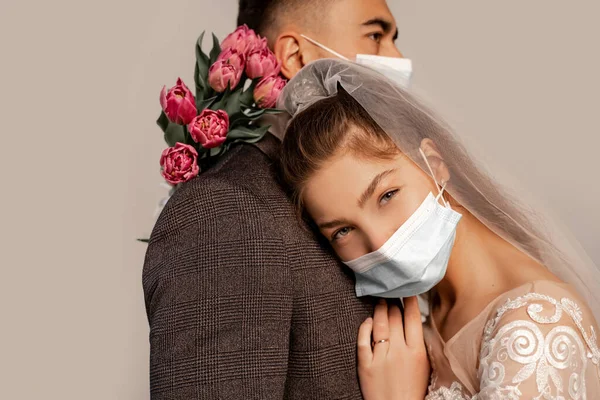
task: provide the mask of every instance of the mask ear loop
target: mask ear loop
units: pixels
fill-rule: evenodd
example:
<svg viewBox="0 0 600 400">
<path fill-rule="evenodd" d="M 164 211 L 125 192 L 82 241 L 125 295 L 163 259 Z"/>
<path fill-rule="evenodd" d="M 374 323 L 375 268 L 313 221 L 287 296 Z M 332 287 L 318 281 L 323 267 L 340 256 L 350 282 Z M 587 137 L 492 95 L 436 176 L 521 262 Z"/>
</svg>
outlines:
<svg viewBox="0 0 600 400">
<path fill-rule="evenodd" d="M 442 186 L 438 196 L 436 196 L 436 201 L 439 201 L 440 197 L 447 208 L 451 208 L 451 207 L 448 201 L 443 197 L 443 193 L 445 192 L 445 187 L 446 189 L 447 182 L 445 182 Z"/>
<path fill-rule="evenodd" d="M 448 202 L 443 198 L 443 194 L 445 190 L 447 183 L 448 182 L 444 182 L 442 186 L 439 185 L 436 178 L 432 168 L 431 167 L 425 154 L 421 148 L 419 148 L 419 151 L 425 162 L 434 181 L 439 194 L 435 197 L 437 202 L 441 198 L 443 203 L 445 207 L 450 208 L 450 206 Z"/>
<path fill-rule="evenodd" d="M 302 37 L 311 43 L 332 54 L 342 59 L 347 61 L 351 61 L 351 60 L 337 52 L 320 43 L 315 40 L 314 40 L 303 34 L 300 34 L 301 38 Z"/>
</svg>

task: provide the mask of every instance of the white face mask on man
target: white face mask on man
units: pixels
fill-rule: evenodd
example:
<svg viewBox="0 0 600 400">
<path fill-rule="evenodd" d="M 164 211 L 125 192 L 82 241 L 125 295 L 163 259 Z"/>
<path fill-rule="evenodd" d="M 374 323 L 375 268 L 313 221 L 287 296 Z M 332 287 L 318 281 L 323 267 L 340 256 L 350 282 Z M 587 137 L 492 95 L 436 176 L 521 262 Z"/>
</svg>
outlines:
<svg viewBox="0 0 600 400">
<path fill-rule="evenodd" d="M 364 65 L 373 69 L 379 72 L 395 82 L 403 88 L 408 88 L 410 84 L 410 80 L 413 72 L 411 59 L 404 58 L 388 57 L 364 54 L 357 54 L 355 61 L 358 64 Z M 301 34 L 304 39 L 337 57 L 348 61 L 352 61 L 346 57 L 311 38 L 305 35 Z"/>
</svg>

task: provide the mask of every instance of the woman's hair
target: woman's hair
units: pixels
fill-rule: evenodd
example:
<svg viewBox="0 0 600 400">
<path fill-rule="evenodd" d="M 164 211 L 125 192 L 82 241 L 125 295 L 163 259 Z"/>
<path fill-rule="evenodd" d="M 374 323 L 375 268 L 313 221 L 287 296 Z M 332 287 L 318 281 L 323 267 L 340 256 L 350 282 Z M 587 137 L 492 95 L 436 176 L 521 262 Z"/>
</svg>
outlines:
<svg viewBox="0 0 600 400">
<path fill-rule="evenodd" d="M 392 138 L 375 121 L 356 99 L 338 84 L 337 93 L 317 101 L 295 115 L 289 124 L 284 136 L 281 163 L 283 178 L 288 185 L 299 216 L 304 214 L 303 191 L 308 180 L 333 156 L 349 152 L 358 157 L 389 159 L 403 153 Z M 410 158 L 414 160 L 423 139 L 430 138 L 435 143 L 450 172 L 448 189 L 459 202 L 466 200 L 470 210 L 475 216 L 484 215 L 507 232 L 511 241 L 517 243 L 530 254 L 539 257 L 539 250 L 531 238 L 546 240 L 543 234 L 534 230 L 532 224 L 526 223 L 535 213 L 526 213 L 527 209 L 514 203 L 473 161 L 462 146 L 446 128 L 438 124 L 433 114 L 404 91 L 405 100 L 395 99 L 393 120 L 386 123 L 403 134 L 404 144 L 411 148 Z M 382 103 L 375 110 L 385 112 L 391 106 L 383 100 L 374 99 Z M 493 193 L 497 203 L 489 202 L 484 193 Z"/>
<path fill-rule="evenodd" d="M 384 132 L 357 101 L 340 87 L 336 95 L 320 100 L 294 117 L 286 130 L 281 160 L 283 175 L 284 179 L 291 189 L 294 202 L 301 212 L 303 205 L 303 190 L 308 179 L 316 172 L 330 159 L 334 156 L 348 152 L 358 157 L 377 158 L 388 159 L 400 153 L 399 149 L 388 135 Z"/>
</svg>

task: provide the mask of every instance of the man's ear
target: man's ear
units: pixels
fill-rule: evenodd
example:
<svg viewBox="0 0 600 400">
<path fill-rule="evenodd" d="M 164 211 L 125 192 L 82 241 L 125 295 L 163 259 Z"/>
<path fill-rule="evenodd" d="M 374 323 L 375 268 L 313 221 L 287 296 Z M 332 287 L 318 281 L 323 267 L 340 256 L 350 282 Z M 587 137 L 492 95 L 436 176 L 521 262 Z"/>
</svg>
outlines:
<svg viewBox="0 0 600 400">
<path fill-rule="evenodd" d="M 281 73 L 289 80 L 298 73 L 306 64 L 315 59 L 319 58 L 316 49 L 305 40 L 303 40 L 299 34 L 293 31 L 288 31 L 279 35 L 275 41 L 273 47 L 273 51 L 276 57 L 281 64 Z"/>
<path fill-rule="evenodd" d="M 433 171 L 434 177 L 439 185 L 442 186 L 450 180 L 451 176 L 448 168 L 435 143 L 431 139 L 427 138 L 422 140 L 420 147 L 424 154 L 430 166 Z"/>
</svg>

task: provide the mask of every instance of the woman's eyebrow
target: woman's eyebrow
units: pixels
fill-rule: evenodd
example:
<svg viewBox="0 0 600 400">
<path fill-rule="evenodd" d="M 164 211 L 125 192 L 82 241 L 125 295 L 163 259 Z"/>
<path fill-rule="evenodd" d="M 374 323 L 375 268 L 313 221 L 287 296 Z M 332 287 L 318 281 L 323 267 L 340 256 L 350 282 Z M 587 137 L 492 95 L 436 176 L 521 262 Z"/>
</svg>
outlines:
<svg viewBox="0 0 600 400">
<path fill-rule="evenodd" d="M 359 208 L 363 208 L 366 203 L 372 196 L 383 178 L 384 178 L 390 174 L 395 171 L 395 169 L 391 169 L 381 173 L 374 177 L 369 186 L 365 190 L 360 197 L 358 201 Z"/>
<path fill-rule="evenodd" d="M 319 229 L 329 229 L 334 228 L 339 226 L 348 225 L 349 221 L 342 219 L 337 219 L 319 224 L 318 225 Z"/>
</svg>

